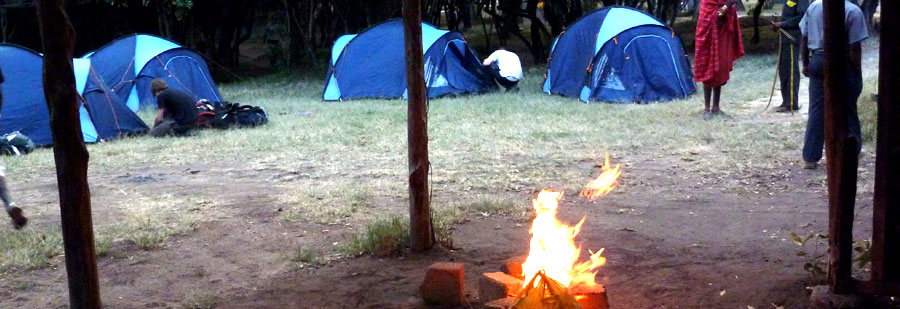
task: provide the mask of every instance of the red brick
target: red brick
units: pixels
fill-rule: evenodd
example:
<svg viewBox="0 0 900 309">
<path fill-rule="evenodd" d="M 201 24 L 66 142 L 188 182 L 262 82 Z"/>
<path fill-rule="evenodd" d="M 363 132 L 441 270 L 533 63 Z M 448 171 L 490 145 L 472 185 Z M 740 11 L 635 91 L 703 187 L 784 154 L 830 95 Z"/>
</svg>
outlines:
<svg viewBox="0 0 900 309">
<path fill-rule="evenodd" d="M 461 305 L 465 303 L 464 272 L 464 265 L 460 263 L 440 262 L 431 265 L 428 269 L 419 290 L 424 300 L 429 304 L 452 305 Z"/>
<path fill-rule="evenodd" d="M 527 256 L 518 256 L 520 257 L 515 257 L 507 259 L 504 263 L 500 270 L 512 276 L 517 278 L 524 279 L 523 273 L 522 264 L 526 261 Z"/>
<path fill-rule="evenodd" d="M 491 273 L 484 273 L 479 281 L 478 291 L 481 302 L 486 303 L 493 300 L 517 295 L 522 288 L 524 284 L 522 280 L 501 272 L 495 272 Z"/>
<path fill-rule="evenodd" d="M 605 288 L 599 284 L 591 287 L 580 286 L 571 288 L 570 292 L 576 299 L 583 309 L 609 309 Z"/>
<path fill-rule="evenodd" d="M 512 297 L 507 297 L 503 298 L 494 300 L 484 303 L 484 308 L 495 309 L 508 309 L 512 307 L 516 300 L 516 298 Z"/>
</svg>

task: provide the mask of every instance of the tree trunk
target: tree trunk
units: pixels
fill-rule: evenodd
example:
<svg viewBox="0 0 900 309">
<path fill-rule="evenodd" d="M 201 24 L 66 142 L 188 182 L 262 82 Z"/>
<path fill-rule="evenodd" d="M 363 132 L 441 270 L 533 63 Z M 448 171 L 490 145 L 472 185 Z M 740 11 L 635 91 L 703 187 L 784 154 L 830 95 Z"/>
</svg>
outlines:
<svg viewBox="0 0 900 309">
<path fill-rule="evenodd" d="M 753 9 L 752 13 L 753 29 L 753 35 L 751 39 L 751 44 L 758 44 L 760 40 L 759 31 L 759 20 L 766 1 L 764 0 L 758 0 L 757 5 Z"/>
<path fill-rule="evenodd" d="M 874 14 L 879 4 L 879 0 L 863 0 L 860 6 L 864 14 L 865 19 L 869 28 L 870 32 L 873 32 L 879 30 L 875 27 L 874 18 Z"/>
<path fill-rule="evenodd" d="M 75 31 L 66 14 L 61 0 L 41 0 L 36 3 L 43 50 L 43 87 L 50 114 L 50 120 L 59 191 L 62 229 L 71 308 L 102 308 L 96 264 L 89 189 L 87 177 L 88 161 L 88 152 L 84 145 L 79 114 L 78 94 L 76 89 L 72 63 L 75 40 Z"/>
<path fill-rule="evenodd" d="M 249 39 L 253 31 L 255 20 L 257 5 L 258 1 L 241 1 L 240 10 L 241 14 L 236 14 L 235 19 L 240 21 L 235 29 L 234 40 L 232 44 L 232 51 L 233 63 L 236 68 L 239 65 L 240 45 L 248 39 Z"/>
<path fill-rule="evenodd" d="M 835 293 L 844 294 L 852 292 L 851 271 L 854 207 L 856 195 L 858 159 L 856 152 L 858 142 L 850 133 L 847 115 L 850 113 L 845 103 L 847 90 L 843 84 L 848 73 L 847 57 L 848 51 L 843 0 L 822 0 L 825 37 L 824 48 L 825 128 L 825 140 L 829 214 L 829 260 L 828 277 Z"/>
<path fill-rule="evenodd" d="M 424 76 L 424 58 L 422 45 L 421 6 L 419 0 L 404 0 L 403 17 L 405 44 L 408 105 L 409 184 L 410 194 L 410 217 L 411 251 L 416 252 L 428 251 L 434 245 L 434 237 L 431 223 L 430 200 L 428 185 L 428 177 L 430 166 L 428 157 L 427 116 L 427 93 Z"/>
<path fill-rule="evenodd" d="M 900 116 L 900 89 L 893 88 L 900 84 L 900 61 L 892 56 L 900 54 L 900 38 L 896 35 L 883 35 L 880 42 L 878 111 L 876 153 L 876 163 L 873 210 L 872 269 L 872 282 L 900 282 L 900 266 L 897 262 L 900 258 L 900 222 L 900 127 L 896 121 Z M 895 33 L 900 30 L 900 4 L 896 1 L 884 1 L 882 9 L 883 33 Z"/>
<path fill-rule="evenodd" d="M 502 26 L 504 31 L 500 33 L 505 40 L 509 34 L 515 34 L 519 33 L 518 21 L 521 8 L 521 0 L 499 0 L 501 13 Z"/>
<path fill-rule="evenodd" d="M 528 0 L 526 11 L 531 22 L 531 29 L 532 55 L 534 59 L 534 63 L 546 63 L 546 52 L 541 38 L 542 34 L 541 30 L 544 26 L 537 16 L 537 5 L 540 0 Z"/>
</svg>

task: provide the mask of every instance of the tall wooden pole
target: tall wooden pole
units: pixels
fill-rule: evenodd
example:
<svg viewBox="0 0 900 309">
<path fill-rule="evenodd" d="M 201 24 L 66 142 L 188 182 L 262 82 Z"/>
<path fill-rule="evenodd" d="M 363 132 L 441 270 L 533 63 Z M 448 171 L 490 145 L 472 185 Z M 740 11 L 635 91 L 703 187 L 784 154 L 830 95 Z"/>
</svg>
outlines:
<svg viewBox="0 0 900 309">
<path fill-rule="evenodd" d="M 829 211 L 829 280 L 836 293 L 850 293 L 852 288 L 850 279 L 851 269 L 851 256 L 853 215 L 856 192 L 858 157 L 856 152 L 858 143 L 850 134 L 848 123 L 847 92 L 844 83 L 848 67 L 848 42 L 845 26 L 844 0 L 823 0 L 825 34 L 824 50 L 825 126 Z"/>
<path fill-rule="evenodd" d="M 43 62 L 43 83 L 44 93 L 50 113 L 50 120 L 57 174 L 67 275 L 71 308 L 102 308 L 99 291 L 98 274 L 96 265 L 89 190 L 87 179 L 88 153 L 83 141 L 79 115 L 78 97 L 72 63 L 75 40 L 75 31 L 66 14 L 61 0 L 38 0 L 37 6 L 42 44 L 44 53 Z"/>
<path fill-rule="evenodd" d="M 424 77 L 424 59 L 422 41 L 421 10 L 421 0 L 404 0 L 403 5 L 403 19 L 405 43 L 408 108 L 409 183 L 410 197 L 410 217 L 411 251 L 420 252 L 430 249 L 434 242 L 430 211 L 430 199 L 428 187 L 428 177 L 430 166 L 428 157 L 427 114 L 427 92 Z"/>
<path fill-rule="evenodd" d="M 895 282 L 900 281 L 900 246 L 900 184 L 900 123 L 900 89 L 896 88 L 900 83 L 900 62 L 894 57 L 900 54 L 900 38 L 897 34 L 900 30 L 900 3 L 896 1 L 883 1 L 881 14 L 882 32 L 880 47 L 880 55 L 878 109 L 878 128 L 874 201 L 872 257 L 872 280 L 878 282 L 890 281 Z"/>
</svg>

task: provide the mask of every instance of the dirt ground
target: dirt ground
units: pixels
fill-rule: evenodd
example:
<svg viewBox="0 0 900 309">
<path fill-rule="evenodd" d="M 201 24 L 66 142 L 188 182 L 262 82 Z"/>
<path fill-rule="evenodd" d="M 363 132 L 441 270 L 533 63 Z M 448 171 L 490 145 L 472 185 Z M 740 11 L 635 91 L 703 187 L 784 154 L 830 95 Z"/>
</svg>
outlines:
<svg viewBox="0 0 900 309">
<path fill-rule="evenodd" d="M 354 231 L 334 226 L 279 220 L 278 206 L 270 196 L 274 183 L 291 180 L 279 169 L 205 169 L 196 165 L 141 169 L 92 177 L 95 223 L 112 220 L 105 202 L 132 191 L 162 190 L 180 195 L 197 194 L 215 197 L 220 202 L 194 232 L 168 240 L 161 249 L 146 251 L 116 242 L 109 255 L 98 260 L 104 304 L 111 308 L 178 308 L 189 302 L 210 303 L 222 308 L 387 308 L 424 307 L 415 292 L 428 264 L 440 261 L 456 261 L 466 264 L 466 287 L 472 305 L 477 305 L 477 280 L 480 273 L 498 270 L 503 260 L 527 253 L 529 221 L 501 216 L 472 216 L 454 230 L 455 250 L 442 248 L 428 254 L 386 258 L 363 257 L 338 259 L 320 267 L 291 268 L 284 252 L 301 245 L 325 252 Z M 586 249 L 606 248 L 607 265 L 602 267 L 598 278 L 608 289 L 610 303 L 619 308 L 734 308 L 782 306 L 794 309 L 805 306 L 810 277 L 802 268 L 805 259 L 794 254 L 799 248 L 790 241 L 790 232 L 801 234 L 826 230 L 827 219 L 823 170 L 805 171 L 794 162 L 782 162 L 780 170 L 752 170 L 746 174 L 727 171 L 705 174 L 683 173 L 690 164 L 716 152 L 712 149 L 683 157 L 621 153 L 624 172 L 618 188 L 609 196 L 590 202 L 569 191 L 561 204 L 560 220 L 574 223 L 584 215 L 587 219 L 578 238 Z M 0 308 L 66 308 L 68 294 L 62 260 L 50 267 L 0 279 Z M 53 179 L 42 179 L 18 186 L 20 200 L 32 202 L 31 215 L 44 225 L 53 218 L 41 210 L 55 203 Z M 871 193 L 861 188 L 860 214 L 871 207 Z M 513 192 L 526 207 L 536 192 Z M 864 156 L 861 169 L 872 169 L 873 159 Z M 585 168 L 594 162 L 571 162 L 571 168 Z M 15 288 L 15 282 L 34 282 L 28 288 Z"/>
</svg>

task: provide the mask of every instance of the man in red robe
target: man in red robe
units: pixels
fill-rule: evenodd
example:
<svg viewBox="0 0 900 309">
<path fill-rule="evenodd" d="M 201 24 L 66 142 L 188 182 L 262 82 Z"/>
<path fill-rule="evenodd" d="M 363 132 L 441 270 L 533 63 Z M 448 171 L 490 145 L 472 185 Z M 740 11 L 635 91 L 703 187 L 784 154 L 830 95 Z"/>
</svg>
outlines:
<svg viewBox="0 0 900 309">
<path fill-rule="evenodd" d="M 696 31 L 694 75 L 695 81 L 703 83 L 705 109 L 703 118 L 708 119 L 715 115 L 721 114 L 719 104 L 722 85 L 727 83 L 733 66 L 733 62 L 744 54 L 739 21 L 735 6 L 739 0 L 700 0 L 699 15 Z"/>
</svg>

